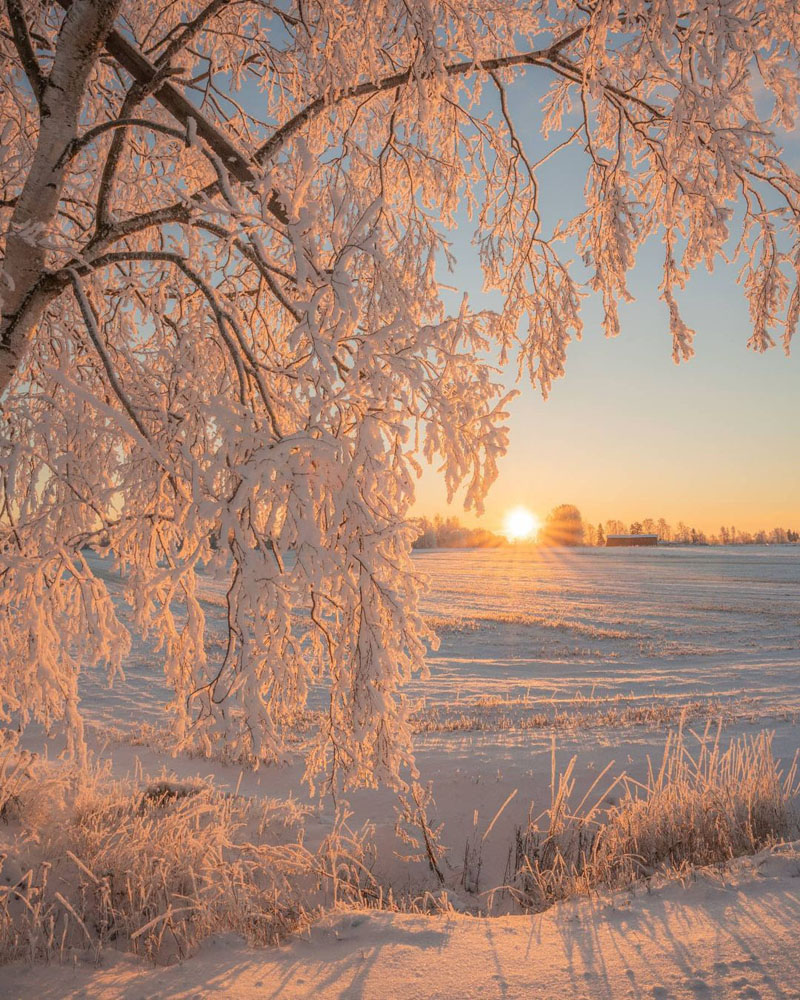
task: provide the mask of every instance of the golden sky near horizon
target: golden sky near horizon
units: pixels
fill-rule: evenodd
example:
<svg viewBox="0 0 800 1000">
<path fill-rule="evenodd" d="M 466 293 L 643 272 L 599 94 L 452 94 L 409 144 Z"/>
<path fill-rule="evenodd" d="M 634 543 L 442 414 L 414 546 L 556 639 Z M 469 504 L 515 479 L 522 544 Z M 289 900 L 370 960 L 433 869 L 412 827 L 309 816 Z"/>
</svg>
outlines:
<svg viewBox="0 0 800 1000">
<path fill-rule="evenodd" d="M 719 268 L 713 275 L 699 273 L 686 296 L 687 310 L 697 330 L 696 357 L 678 366 L 672 362 L 667 315 L 642 278 L 637 302 L 622 308 L 622 334 L 613 340 L 603 338 L 592 304 L 587 308 L 585 338 L 570 345 L 565 377 L 555 383 L 547 402 L 526 383 L 510 407 L 510 450 L 500 463 L 500 475 L 487 497 L 485 516 L 478 521 L 457 502 L 448 507 L 440 475 L 427 468 L 417 487 L 416 514 L 451 514 L 499 533 L 508 509 L 522 504 L 542 517 L 559 503 L 574 503 L 590 523 L 616 518 L 626 521 L 663 517 L 673 525 L 680 521 L 711 534 L 723 524 L 751 532 L 776 526 L 800 528 L 800 361 L 777 348 L 759 356 L 745 347 L 749 333 L 746 303 L 732 275 Z"/>
</svg>

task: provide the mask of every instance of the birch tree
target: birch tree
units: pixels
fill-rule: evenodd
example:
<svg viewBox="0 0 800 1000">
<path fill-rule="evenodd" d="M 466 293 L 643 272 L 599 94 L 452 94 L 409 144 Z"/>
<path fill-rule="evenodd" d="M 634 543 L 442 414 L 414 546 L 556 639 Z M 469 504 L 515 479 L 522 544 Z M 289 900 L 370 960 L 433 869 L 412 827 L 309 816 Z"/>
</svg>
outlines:
<svg viewBox="0 0 800 1000">
<path fill-rule="evenodd" d="M 88 668 L 120 674 L 131 638 L 86 546 L 106 554 L 121 573 L 136 629 L 156 637 L 174 698 L 171 708 L 175 740 L 211 750 L 216 740 L 260 760 L 278 757 L 313 684 L 326 690 L 325 719 L 308 754 L 309 772 L 332 782 L 398 781 L 413 767 L 403 683 L 424 670 L 428 634 L 419 612 L 408 515 L 420 462 L 436 462 L 451 494 L 464 487 L 467 508 L 480 508 L 506 446 L 506 397 L 490 358 L 513 366 L 543 392 L 563 373 L 567 344 L 581 333 L 580 301 L 588 291 L 602 297 L 606 334 L 619 332 L 618 304 L 628 298 L 627 277 L 647 239 L 662 241 L 663 271 L 660 287 L 677 361 L 690 358 L 694 334 L 680 314 L 677 293 L 695 269 L 724 257 L 736 261 L 752 323 L 751 347 L 762 352 L 780 338 L 787 352 L 799 311 L 798 179 L 778 137 L 797 122 L 799 22 L 795 0 L 589 0 L 476 0 L 461 4 L 422 0 L 4 0 L 0 17 L 0 300 L 0 489 L 0 711 L 4 719 L 65 721 L 75 751 L 83 744 L 77 677 Z M 500 309 L 447 313 L 438 281 L 450 258 L 448 232 L 466 212 L 487 288 L 499 292 Z M 571 216 L 552 226 L 542 210 L 544 164 L 573 150 L 583 153 L 586 179 Z M 200 568 L 227 581 L 227 643 L 221 653 L 210 643 L 197 587 Z M 535 73 L 547 90 L 540 105 L 515 118 L 508 89 Z"/>
</svg>

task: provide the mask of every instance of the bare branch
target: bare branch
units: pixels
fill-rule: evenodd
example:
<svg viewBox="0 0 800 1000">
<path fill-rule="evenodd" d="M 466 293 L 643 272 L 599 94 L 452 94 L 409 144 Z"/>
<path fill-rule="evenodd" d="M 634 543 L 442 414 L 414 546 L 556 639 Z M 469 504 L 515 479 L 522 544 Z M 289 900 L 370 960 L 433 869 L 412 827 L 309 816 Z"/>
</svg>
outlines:
<svg viewBox="0 0 800 1000">
<path fill-rule="evenodd" d="M 24 70 L 37 101 L 41 105 L 46 81 L 40 67 L 35 53 L 21 0 L 6 0 L 6 7 L 13 34 L 14 42 Z"/>
<path fill-rule="evenodd" d="M 115 367 L 102 340 L 93 311 L 84 291 L 77 271 L 70 269 L 70 277 L 76 298 L 90 338 L 100 358 L 110 386 L 119 401 L 144 440 L 153 448 L 153 442 L 148 431 L 127 396 L 117 376 Z"/>
<path fill-rule="evenodd" d="M 185 133 L 175 128 L 143 118 L 132 117 L 105 122 L 93 127 L 76 139 L 65 153 L 65 162 L 73 158 L 84 148 L 91 143 L 98 137 L 108 131 L 131 127 L 140 127 L 181 140 L 185 139 Z"/>
</svg>

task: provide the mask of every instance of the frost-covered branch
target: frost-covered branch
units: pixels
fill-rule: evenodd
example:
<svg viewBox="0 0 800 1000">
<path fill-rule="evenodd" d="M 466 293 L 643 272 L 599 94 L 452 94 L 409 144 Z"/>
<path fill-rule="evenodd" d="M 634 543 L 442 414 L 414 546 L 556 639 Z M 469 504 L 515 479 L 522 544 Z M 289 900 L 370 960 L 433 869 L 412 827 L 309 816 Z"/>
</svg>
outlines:
<svg viewBox="0 0 800 1000">
<path fill-rule="evenodd" d="M 582 332 L 581 301 L 593 293 L 603 302 L 605 331 L 614 336 L 636 258 L 648 239 L 663 241 L 662 297 L 676 361 L 692 356 L 694 332 L 681 312 L 681 290 L 695 269 L 728 258 L 740 269 L 756 350 L 789 343 L 800 317 L 800 176 L 781 143 L 796 124 L 799 92 L 798 15 L 793 0 L 737 0 L 730 4 L 537 4 L 484 0 L 458 5 L 416 0 L 366 5 L 357 0 L 275 6 L 263 0 L 16 2 L 0 10 L 0 73 L 22 85 L 0 89 L 0 487 L 0 713 L 68 720 L 77 747 L 81 739 L 76 675 L 94 665 L 118 671 L 128 641 L 107 591 L 79 549 L 89 540 L 121 571 L 133 626 L 155 637 L 174 698 L 170 711 L 176 740 L 210 752 L 218 740 L 247 757 L 280 760 L 315 687 L 327 701 L 326 723 L 307 746 L 309 772 L 325 785 L 414 778 L 403 682 L 424 670 L 428 634 L 418 610 L 420 582 L 409 560 L 414 483 L 424 460 L 440 468 L 449 493 L 479 510 L 505 450 L 508 395 L 490 359 L 512 365 L 545 393 L 565 370 L 567 345 Z M 467 299 L 449 316 L 437 276 L 452 260 L 448 231 L 467 218 L 486 287 L 497 292 L 498 309 L 475 313 Z M 218 573 L 227 594 L 227 634 L 221 650 L 207 637 L 197 573 Z M 583 154 L 584 175 L 558 224 L 545 209 L 554 162 L 568 156 L 573 177 Z M 534 72 L 542 82 L 540 103 L 518 113 L 515 89 Z"/>
</svg>

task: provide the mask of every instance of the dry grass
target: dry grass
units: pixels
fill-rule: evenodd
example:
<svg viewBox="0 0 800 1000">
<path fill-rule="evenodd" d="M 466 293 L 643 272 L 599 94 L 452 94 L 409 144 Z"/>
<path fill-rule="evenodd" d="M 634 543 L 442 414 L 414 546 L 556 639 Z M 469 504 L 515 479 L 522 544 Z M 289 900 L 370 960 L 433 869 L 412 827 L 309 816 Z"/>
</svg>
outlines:
<svg viewBox="0 0 800 1000">
<path fill-rule="evenodd" d="M 798 794 L 797 757 L 785 775 L 773 755 L 771 734 L 763 732 L 754 737 L 735 739 L 722 748 L 719 727 L 713 737 L 707 733 L 695 739 L 694 749 L 682 728 L 669 737 L 659 769 L 650 766 L 644 783 L 621 777 L 612 783 L 623 788 L 617 803 L 607 808 L 608 787 L 588 805 L 608 772 L 603 772 L 580 803 L 572 808 L 574 759 L 559 776 L 553 770 L 551 805 L 546 812 L 515 832 L 505 886 L 488 894 L 490 909 L 509 897 L 525 910 L 541 910 L 556 901 L 606 888 L 618 888 L 660 872 L 684 872 L 694 867 L 726 863 L 736 857 L 755 852 L 774 843 L 800 835 L 800 817 L 795 806 Z"/>
<path fill-rule="evenodd" d="M 592 694 L 554 701 L 550 699 L 523 697 L 479 697 L 447 703 L 423 704 L 410 714 L 409 722 L 413 734 L 530 731 L 546 730 L 565 731 L 598 728 L 623 728 L 633 726 L 669 726 L 684 720 L 723 719 L 727 722 L 752 714 L 753 699 L 738 698 L 735 703 L 718 695 L 690 699 L 624 696 L 596 697 Z M 126 730 L 104 729 L 105 736 L 117 742 L 154 747 L 167 751 L 172 748 L 171 734 L 145 723 L 134 729 Z M 306 709 L 296 717 L 286 734 L 288 744 L 301 752 L 306 738 L 317 733 L 324 720 L 324 713 Z M 190 757 L 202 757 L 237 766 L 254 766 L 255 760 L 244 755 L 232 756 L 222 746 L 209 753 L 188 746 L 181 751 Z"/>
<path fill-rule="evenodd" d="M 450 893 L 466 893 L 483 912 L 540 910 L 561 899 L 624 886 L 661 871 L 684 873 L 692 867 L 718 864 L 800 834 L 795 803 L 798 790 L 796 766 L 782 774 L 767 733 L 721 745 L 720 735 L 687 736 L 682 727 L 668 740 L 662 761 L 640 784 L 623 776 L 612 782 L 607 769 L 575 805 L 575 759 L 559 774 L 553 754 L 550 808 L 516 829 L 503 886 L 480 893 L 481 843 L 466 847 L 462 869 L 447 866 L 439 830 L 426 820 L 430 791 L 414 785 L 397 817 L 411 860 L 429 862 L 432 892 L 397 893 L 374 877 L 373 829 L 350 830 L 344 813 L 318 850 L 310 851 L 302 842 L 306 811 L 290 801 L 256 801 L 224 794 L 205 783 L 114 782 L 102 768 L 82 770 L 50 765 L 9 747 L 0 752 L 0 962 L 98 952 L 108 946 L 127 949 L 161 962 L 189 955 L 210 932 L 233 931 L 258 944 L 270 943 L 304 926 L 325 909 L 338 906 L 421 912 L 448 911 Z"/>
<path fill-rule="evenodd" d="M 271 943 L 305 925 L 323 906 L 363 902 L 370 881 L 366 835 L 351 833 L 343 820 L 315 853 L 302 846 L 303 812 L 286 802 L 254 803 L 236 795 L 225 795 L 205 784 L 183 785 L 165 780 L 145 785 L 112 782 L 103 770 L 81 771 L 48 765 L 11 748 L 0 758 L 0 808 L 5 824 L 5 850 L 0 853 L 0 963 L 19 958 L 65 957 L 76 949 L 98 953 L 104 946 L 126 948 L 160 962 L 187 956 L 206 935 L 218 931 L 236 931 L 255 944 Z"/>
<path fill-rule="evenodd" d="M 567 707 L 551 705 L 541 701 L 528 703 L 522 698 L 514 701 L 499 699 L 489 702 L 483 699 L 468 703 L 430 706 L 414 713 L 410 719 L 414 733 L 522 731 L 547 729 L 568 730 L 599 727 L 618 728 L 643 725 L 665 726 L 686 718 L 730 717 L 720 701 L 713 698 L 697 699 L 687 702 L 630 700 L 618 697 L 615 704 L 605 704 L 601 701 L 583 700 Z"/>
</svg>

